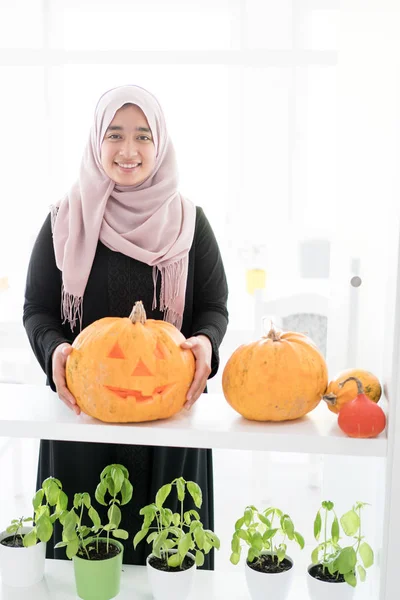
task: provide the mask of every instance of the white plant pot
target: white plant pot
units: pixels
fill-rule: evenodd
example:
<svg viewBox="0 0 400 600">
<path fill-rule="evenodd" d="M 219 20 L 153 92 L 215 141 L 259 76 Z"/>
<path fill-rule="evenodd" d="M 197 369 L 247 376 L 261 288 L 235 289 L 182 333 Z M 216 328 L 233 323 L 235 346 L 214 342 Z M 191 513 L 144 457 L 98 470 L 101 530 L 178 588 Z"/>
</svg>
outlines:
<svg viewBox="0 0 400 600">
<path fill-rule="evenodd" d="M 249 566 L 246 560 L 245 567 L 245 572 L 248 589 L 252 600 L 285 600 L 288 596 L 292 583 L 294 567 L 281 573 L 264 573 L 256 571 Z M 293 564 L 293 560 L 288 556 L 284 557 L 289 560 Z M 269 554 L 268 551 L 262 554 Z"/>
<path fill-rule="evenodd" d="M 146 561 L 148 578 L 154 600 L 185 600 L 189 597 L 196 569 L 195 563 L 188 569 L 184 571 L 169 572 L 165 571 L 161 571 L 152 567 L 148 560 L 154 555 L 150 554 Z M 187 555 L 194 560 L 194 556 L 190 553 Z M 176 550 L 171 550 L 170 553 L 176 553 Z"/>
<path fill-rule="evenodd" d="M 310 600 L 350 600 L 354 597 L 355 589 L 345 582 L 325 582 L 314 578 L 309 572 L 314 565 L 310 564 L 308 568 L 307 577 L 307 586 Z"/>
<path fill-rule="evenodd" d="M 18 548 L 11 548 L 0 544 L 0 564 L 1 580 L 3 584 L 13 587 L 26 587 L 34 585 L 42 580 L 44 575 L 45 563 L 46 545 L 44 542 L 40 542 L 34 546 Z M 0 535 L 0 541 L 12 535 L 4 531 Z M 21 530 L 23 534 L 28 533 L 32 528 L 24 526 Z"/>
</svg>

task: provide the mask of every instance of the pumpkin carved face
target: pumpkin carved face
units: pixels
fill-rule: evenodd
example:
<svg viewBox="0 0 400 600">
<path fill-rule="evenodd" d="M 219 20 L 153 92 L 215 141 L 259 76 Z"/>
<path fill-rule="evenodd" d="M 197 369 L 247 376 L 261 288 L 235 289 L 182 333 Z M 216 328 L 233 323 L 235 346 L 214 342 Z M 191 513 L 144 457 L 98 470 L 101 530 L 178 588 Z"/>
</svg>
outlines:
<svg viewBox="0 0 400 600">
<path fill-rule="evenodd" d="M 74 350 L 68 358 L 66 368 L 67 385 L 82 410 L 87 414 L 107 422 L 136 422 L 168 418 L 180 410 L 186 400 L 186 395 L 194 377 L 195 363 L 192 351 L 180 349 L 180 344 L 186 339 L 172 324 L 162 321 L 146 319 L 144 309 L 141 303 L 136 303 L 134 310 L 129 318 L 103 318 L 87 327 L 78 335 L 73 344 Z"/>
</svg>

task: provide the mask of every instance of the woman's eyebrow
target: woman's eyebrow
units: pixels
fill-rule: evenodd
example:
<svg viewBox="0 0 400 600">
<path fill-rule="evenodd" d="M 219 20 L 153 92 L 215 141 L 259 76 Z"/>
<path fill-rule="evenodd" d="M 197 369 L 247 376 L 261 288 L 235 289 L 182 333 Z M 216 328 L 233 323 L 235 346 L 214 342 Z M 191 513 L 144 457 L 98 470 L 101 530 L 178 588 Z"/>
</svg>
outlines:
<svg viewBox="0 0 400 600">
<path fill-rule="evenodd" d="M 111 125 L 107 128 L 107 131 L 121 131 L 123 130 L 123 126 Z M 141 127 L 136 127 L 136 131 L 148 133 L 151 133 L 151 130 L 149 128 L 140 126 Z"/>
</svg>

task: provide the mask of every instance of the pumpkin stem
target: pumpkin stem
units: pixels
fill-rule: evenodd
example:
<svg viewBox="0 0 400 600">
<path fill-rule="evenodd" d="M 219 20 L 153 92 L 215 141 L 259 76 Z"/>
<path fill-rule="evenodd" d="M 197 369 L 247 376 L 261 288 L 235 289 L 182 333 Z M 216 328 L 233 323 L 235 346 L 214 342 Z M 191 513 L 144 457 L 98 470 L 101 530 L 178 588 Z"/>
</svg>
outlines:
<svg viewBox="0 0 400 600">
<path fill-rule="evenodd" d="M 145 324 L 146 320 L 146 314 L 142 301 L 137 301 L 134 306 L 130 315 L 129 318 L 133 324 L 140 322 L 141 324 Z"/>
<path fill-rule="evenodd" d="M 274 325 L 272 321 L 271 322 L 271 327 L 267 335 L 263 336 L 264 338 L 268 339 L 272 339 L 274 342 L 279 341 L 281 340 L 281 336 L 279 331 L 276 330 Z"/>
<path fill-rule="evenodd" d="M 349 377 L 344 381 L 340 383 L 339 382 L 339 387 L 343 387 L 348 381 L 352 380 L 356 381 L 358 394 L 363 394 L 364 392 L 363 385 L 362 383 L 358 378 L 354 377 Z"/>
<path fill-rule="evenodd" d="M 337 402 L 337 397 L 334 393 L 330 393 L 323 396 L 323 399 L 327 404 L 331 406 L 335 406 Z"/>
</svg>

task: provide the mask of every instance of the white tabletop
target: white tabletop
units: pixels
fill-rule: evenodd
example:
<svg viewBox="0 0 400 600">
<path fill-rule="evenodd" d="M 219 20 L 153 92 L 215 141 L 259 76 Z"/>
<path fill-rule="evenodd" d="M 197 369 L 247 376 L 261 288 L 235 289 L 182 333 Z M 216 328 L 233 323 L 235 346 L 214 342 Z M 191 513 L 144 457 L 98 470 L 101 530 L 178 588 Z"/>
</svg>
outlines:
<svg viewBox="0 0 400 600">
<path fill-rule="evenodd" d="M 84 415 L 77 416 L 65 406 L 47 386 L 36 385 L 0 384 L 0 436 L 99 442 L 141 444 L 165 446 L 259 450 L 366 456 L 387 456 L 387 441 L 385 432 L 376 438 L 366 440 L 349 438 L 338 428 L 336 415 L 330 412 L 323 402 L 313 411 L 300 420 L 278 423 L 261 423 L 246 420 L 235 412 L 225 400 L 222 394 L 204 394 L 190 411 L 183 410 L 174 417 L 167 420 L 136 424 L 106 424 Z"/>
</svg>

